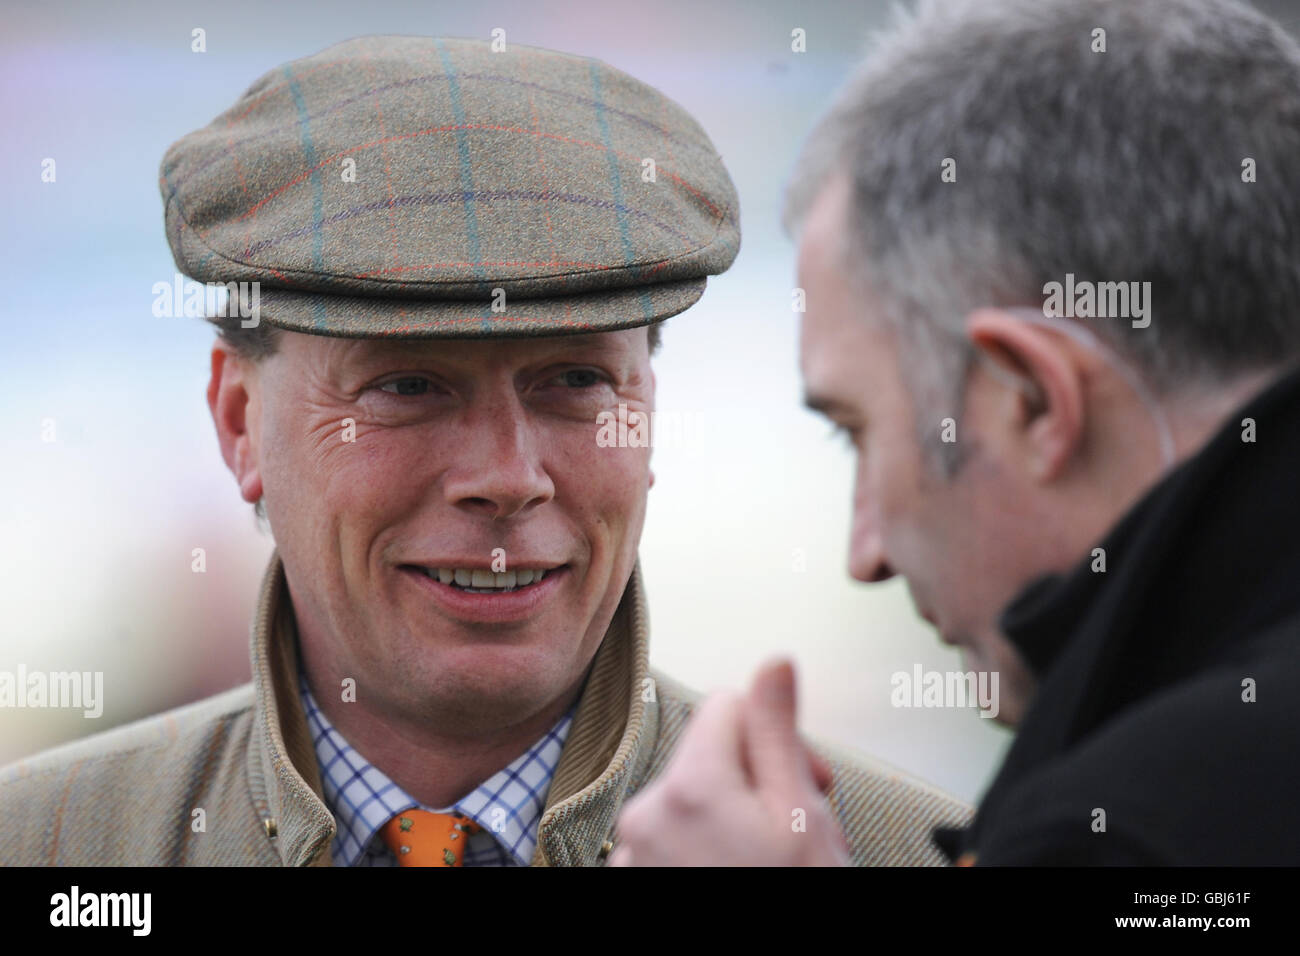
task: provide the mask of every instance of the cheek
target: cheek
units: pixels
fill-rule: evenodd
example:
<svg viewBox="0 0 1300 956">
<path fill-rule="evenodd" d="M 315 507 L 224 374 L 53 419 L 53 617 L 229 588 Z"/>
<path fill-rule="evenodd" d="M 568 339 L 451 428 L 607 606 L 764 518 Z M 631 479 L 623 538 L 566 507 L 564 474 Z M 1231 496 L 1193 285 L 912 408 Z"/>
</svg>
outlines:
<svg viewBox="0 0 1300 956">
<path fill-rule="evenodd" d="M 399 510 L 416 503 L 425 496 L 438 468 L 439 447 L 448 444 L 443 437 L 420 428 L 379 428 L 363 431 L 359 422 L 355 440 L 348 442 L 342 433 L 329 434 L 313 453 L 320 475 L 326 500 L 353 503 L 367 502 L 370 508 L 384 511 Z"/>
<path fill-rule="evenodd" d="M 317 539 L 389 521 L 392 517 L 416 507 L 427 493 L 439 444 L 427 429 L 382 427 L 356 417 L 356 413 L 307 408 L 293 420 L 278 424 L 272 453 L 274 477 L 268 481 L 268 494 L 274 484 L 281 511 L 299 529 Z"/>
<path fill-rule="evenodd" d="M 953 480 L 945 492 L 940 488 L 930 499 L 925 512 L 936 579 L 960 608 L 964 627 L 971 633 L 985 633 L 1001 612 L 1014 592 L 1008 588 L 1009 577 L 1013 577 L 1014 549 L 1009 547 L 1009 528 L 999 519 L 1002 503 L 1014 495 L 1008 484 L 994 475 L 985 475 L 979 462 L 970 462 Z M 997 648 L 983 647 L 985 658 Z"/>
<path fill-rule="evenodd" d="M 965 555 L 954 546 L 961 514 L 953 510 L 953 488 L 925 472 L 918 452 L 905 445 L 901 449 L 908 454 L 896 454 L 886 460 L 882 458 L 866 478 L 867 487 L 857 509 L 865 517 L 863 534 L 875 533 L 884 558 L 894 570 L 907 578 L 924 593 L 954 593 L 971 570 L 960 567 Z"/>
<path fill-rule="evenodd" d="M 598 447 L 588 433 L 581 436 L 567 436 L 562 444 L 557 444 L 550 468 L 558 499 L 564 509 L 584 523 L 597 525 L 612 531 L 641 522 L 649 483 L 650 449 L 637 447 Z"/>
<path fill-rule="evenodd" d="M 650 447 L 603 447 L 597 443 L 595 428 L 584 426 L 580 428 L 561 428 L 551 435 L 545 464 L 555 488 L 555 501 L 549 506 L 585 543 L 588 563 L 584 587 L 607 598 L 613 580 L 631 571 L 644 521 L 649 483 Z"/>
</svg>

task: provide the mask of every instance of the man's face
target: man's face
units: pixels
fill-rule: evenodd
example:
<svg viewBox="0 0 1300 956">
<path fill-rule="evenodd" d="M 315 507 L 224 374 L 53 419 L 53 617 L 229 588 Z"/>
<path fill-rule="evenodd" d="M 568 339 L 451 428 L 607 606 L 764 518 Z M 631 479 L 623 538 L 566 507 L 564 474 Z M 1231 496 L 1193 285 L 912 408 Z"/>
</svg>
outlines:
<svg viewBox="0 0 1300 956">
<path fill-rule="evenodd" d="M 801 365 L 808 401 L 844 430 L 857 455 L 849 568 L 852 577 L 865 582 L 882 581 L 898 573 L 905 577 L 919 613 L 939 631 L 945 642 L 963 646 L 968 668 L 1001 672 L 1002 720 L 1014 723 L 1028 694 L 1029 678 L 1015 650 L 995 626 L 1001 611 L 1035 574 L 1033 554 L 1016 552 L 1024 515 L 1016 496 L 1024 490 L 1014 475 L 982 453 L 979 444 L 979 402 L 951 415 L 959 420 L 968 453 L 963 468 L 950 480 L 935 474 L 924 459 L 917 433 L 916 409 L 902 374 L 896 337 L 871 314 L 872 307 L 845 275 L 842 252 L 848 189 L 841 180 L 825 189 L 808 216 L 800 241 L 797 280 L 806 293 L 808 308 L 801 325 Z M 920 423 L 938 436 L 942 423 Z"/>
<path fill-rule="evenodd" d="M 654 392 L 645 328 L 576 336 L 525 339 L 408 341 L 343 339 L 290 333 L 256 371 L 249 421 L 268 519 L 285 566 L 304 644 L 334 682 L 350 676 L 376 709 L 399 721 L 436 719 L 443 728 L 497 729 L 531 717 L 579 685 L 633 570 L 651 480 L 649 448 L 599 448 L 596 439 L 599 412 L 651 412 Z M 492 575 L 504 560 L 505 578 Z"/>
</svg>

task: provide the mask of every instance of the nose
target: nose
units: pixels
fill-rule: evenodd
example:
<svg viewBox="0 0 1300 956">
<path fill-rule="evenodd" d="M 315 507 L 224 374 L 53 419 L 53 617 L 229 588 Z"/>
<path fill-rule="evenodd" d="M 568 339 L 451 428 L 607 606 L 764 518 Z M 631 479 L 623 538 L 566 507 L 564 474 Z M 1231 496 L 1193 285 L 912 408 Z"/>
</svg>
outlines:
<svg viewBox="0 0 1300 956">
<path fill-rule="evenodd" d="M 464 417 L 463 427 L 454 433 L 455 447 L 447 450 L 454 463 L 444 476 L 444 495 L 453 506 L 480 514 L 492 520 L 504 519 L 524 513 L 554 497 L 555 487 L 542 460 L 545 439 L 512 390 L 510 394 L 477 398 Z"/>
<path fill-rule="evenodd" d="M 855 527 L 850 547 L 849 572 L 854 579 L 867 583 L 876 583 L 885 581 L 894 576 L 896 572 L 885 559 L 878 534 L 860 534 Z"/>
<path fill-rule="evenodd" d="M 854 495 L 853 519 L 850 537 L 849 554 L 849 574 L 856 580 L 868 583 L 883 582 L 894 576 L 895 572 L 886 559 L 880 525 L 874 500 L 868 493 L 860 473 Z"/>
</svg>

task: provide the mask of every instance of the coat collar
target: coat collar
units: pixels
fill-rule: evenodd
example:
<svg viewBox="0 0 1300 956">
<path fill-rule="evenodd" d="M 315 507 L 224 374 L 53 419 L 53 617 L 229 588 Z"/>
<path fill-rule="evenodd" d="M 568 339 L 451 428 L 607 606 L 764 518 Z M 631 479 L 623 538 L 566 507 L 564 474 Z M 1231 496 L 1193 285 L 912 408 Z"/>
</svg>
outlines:
<svg viewBox="0 0 1300 956">
<path fill-rule="evenodd" d="M 1025 589 L 1004 611 L 1000 627 L 1039 679 L 1039 686 L 1004 762 L 987 791 L 971 829 L 937 831 L 935 840 L 952 857 L 977 845 L 979 834 L 1021 780 L 1066 752 L 1135 702 L 1189 678 L 1230 654 L 1247 655 L 1253 642 L 1271 639 L 1273 630 L 1300 610 L 1293 582 L 1300 560 L 1300 543 L 1285 533 L 1300 523 L 1300 500 L 1294 492 L 1300 473 L 1300 369 L 1282 375 L 1233 414 L 1201 450 L 1163 478 L 1113 527 L 1098 545 L 1106 563 L 1102 572 L 1093 551 L 1067 574 L 1042 578 Z M 1243 441 L 1247 420 L 1258 437 Z"/>
<path fill-rule="evenodd" d="M 658 737 L 658 704 L 648 666 L 648 615 L 639 561 L 591 666 L 560 761 L 554 773 L 539 826 L 538 845 L 531 865 L 595 865 L 603 856 L 602 848 L 628 787 L 643 778 Z M 296 625 L 280 556 L 273 550 L 262 584 L 250 638 L 255 708 L 253 735 L 248 758 L 251 795 L 267 832 L 285 866 L 328 866 L 336 824 L 322 797 L 320 775 L 295 679 L 298 670 Z"/>
<path fill-rule="evenodd" d="M 1040 690 L 1023 724 L 1042 725 L 1050 713 L 1057 728 L 1051 747 L 1066 747 L 1138 697 L 1187 677 L 1248 634 L 1262 632 L 1300 608 L 1294 589 L 1285 586 L 1300 563 L 1300 545 L 1276 531 L 1300 522 L 1300 499 L 1293 493 L 1300 470 L 1300 371 L 1282 375 L 1230 415 L 1204 446 L 1147 492 L 1098 543 L 1103 566 L 1092 551 L 1067 574 L 1045 577 L 1027 587 L 1003 612 L 1000 627 L 1040 680 Z M 1246 421 L 1255 435 L 1242 440 Z"/>
</svg>

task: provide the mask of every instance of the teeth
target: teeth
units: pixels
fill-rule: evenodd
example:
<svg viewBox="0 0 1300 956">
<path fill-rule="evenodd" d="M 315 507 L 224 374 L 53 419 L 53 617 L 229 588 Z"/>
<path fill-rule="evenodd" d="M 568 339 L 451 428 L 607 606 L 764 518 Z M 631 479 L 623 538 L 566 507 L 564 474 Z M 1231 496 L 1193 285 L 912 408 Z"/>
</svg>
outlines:
<svg viewBox="0 0 1300 956">
<path fill-rule="evenodd" d="M 526 586 L 540 582 L 547 572 L 540 569 L 529 569 L 514 571 L 494 572 L 477 569 L 422 568 L 426 574 L 444 584 L 454 584 L 459 587 L 476 591 L 487 591 L 508 590 Z"/>
</svg>

